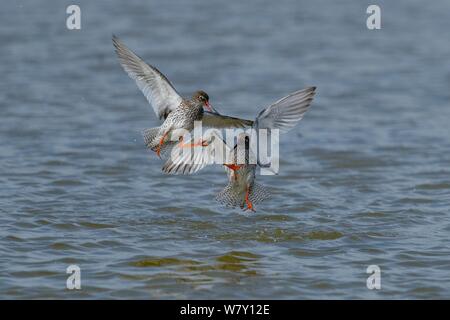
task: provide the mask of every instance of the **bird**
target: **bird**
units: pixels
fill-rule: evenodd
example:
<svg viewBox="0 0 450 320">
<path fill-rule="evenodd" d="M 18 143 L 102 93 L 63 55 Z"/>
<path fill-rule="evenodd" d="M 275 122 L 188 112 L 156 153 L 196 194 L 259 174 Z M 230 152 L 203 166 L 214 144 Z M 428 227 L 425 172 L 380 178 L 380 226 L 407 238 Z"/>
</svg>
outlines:
<svg viewBox="0 0 450 320">
<path fill-rule="evenodd" d="M 204 90 L 198 90 L 193 94 L 191 99 L 186 99 L 181 97 L 167 77 L 155 67 L 146 63 L 137 55 L 132 51 L 117 37 L 113 34 L 112 41 L 120 64 L 130 78 L 134 80 L 139 88 L 152 106 L 159 119 L 163 121 L 160 126 L 143 130 L 143 136 L 145 145 L 152 150 L 160 157 L 164 146 L 171 147 L 178 144 L 182 147 L 207 146 L 203 140 L 196 143 L 183 144 L 183 132 L 193 130 L 195 121 L 202 121 L 202 124 L 207 127 L 224 128 L 240 128 L 252 126 L 253 121 L 226 116 L 221 114 L 214 109 L 209 102 L 209 96 Z"/>
<path fill-rule="evenodd" d="M 195 149 L 193 153 L 187 152 L 175 152 L 163 167 L 163 172 L 171 174 L 193 174 L 209 164 L 217 163 L 217 159 L 224 166 L 228 176 L 228 185 L 216 196 L 216 200 L 228 206 L 238 207 L 254 211 L 254 204 L 266 199 L 271 195 L 269 189 L 257 183 L 255 173 L 257 166 L 265 167 L 253 153 L 254 148 L 250 147 L 252 139 L 257 139 L 257 135 L 243 132 L 237 136 L 237 142 L 232 149 L 221 136 L 219 131 L 213 131 L 203 139 L 207 142 L 199 149 Z M 308 88 L 294 92 L 277 101 L 261 111 L 253 122 L 252 127 L 253 132 L 263 129 L 270 131 L 277 129 L 282 133 L 286 133 L 298 124 L 308 110 L 315 94 L 316 87 L 308 87 Z M 222 147 L 225 147 L 228 158 L 220 157 Z M 239 143 L 244 147 L 239 148 Z M 215 141 L 219 143 L 211 143 Z"/>
<path fill-rule="evenodd" d="M 237 141 L 233 149 L 229 151 L 233 164 L 225 166 L 228 178 L 228 183 L 225 188 L 216 195 L 215 199 L 219 202 L 230 207 L 239 207 L 244 210 L 256 211 L 254 205 L 263 201 L 270 197 L 271 193 L 269 188 L 256 182 L 256 172 L 257 164 L 251 162 L 252 152 L 250 145 L 250 136 L 246 133 L 240 133 L 237 137 Z M 244 159 L 243 163 L 236 165 L 239 163 L 239 159 Z"/>
</svg>

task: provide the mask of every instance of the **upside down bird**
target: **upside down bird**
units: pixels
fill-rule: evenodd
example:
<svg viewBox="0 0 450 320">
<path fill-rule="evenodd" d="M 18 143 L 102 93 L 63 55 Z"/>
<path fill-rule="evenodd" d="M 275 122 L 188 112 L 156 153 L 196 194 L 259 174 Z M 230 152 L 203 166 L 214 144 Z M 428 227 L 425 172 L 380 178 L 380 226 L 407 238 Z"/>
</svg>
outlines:
<svg viewBox="0 0 450 320">
<path fill-rule="evenodd" d="M 244 133 L 238 135 L 237 143 L 231 149 L 216 132 L 212 131 L 209 136 L 203 137 L 206 143 L 201 146 L 192 146 L 195 148 L 192 153 L 186 152 L 173 152 L 171 157 L 163 167 L 163 172 L 171 174 L 193 174 L 207 165 L 214 163 L 217 145 L 210 142 L 221 139 L 221 145 L 225 146 L 230 155 L 227 159 L 232 160 L 221 164 L 225 167 L 229 180 L 227 186 L 216 196 L 216 200 L 228 206 L 245 208 L 254 211 L 254 204 L 264 200 L 270 196 L 269 189 L 255 182 L 256 178 L 255 172 L 258 165 L 262 166 L 259 161 L 252 163 L 249 159 L 257 159 L 250 147 L 250 139 L 257 139 L 258 135 L 251 135 Z M 294 92 L 277 101 L 261 111 L 253 122 L 252 129 L 256 132 L 261 129 L 265 129 L 269 131 L 276 129 L 282 133 L 286 133 L 298 124 L 308 110 L 315 94 L 315 86 Z"/>
</svg>

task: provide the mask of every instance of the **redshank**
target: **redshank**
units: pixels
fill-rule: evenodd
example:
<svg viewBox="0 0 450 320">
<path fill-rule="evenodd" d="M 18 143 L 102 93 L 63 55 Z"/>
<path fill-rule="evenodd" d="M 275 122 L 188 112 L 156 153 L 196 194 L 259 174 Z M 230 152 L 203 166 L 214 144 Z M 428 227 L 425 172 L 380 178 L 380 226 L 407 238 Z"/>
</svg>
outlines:
<svg viewBox="0 0 450 320">
<path fill-rule="evenodd" d="M 223 190 L 216 195 L 215 199 L 219 202 L 227 206 L 234 207 L 239 207 L 244 210 L 256 211 L 254 205 L 270 197 L 270 189 L 256 182 L 256 172 L 257 164 L 252 164 L 249 159 L 251 158 L 250 137 L 247 133 L 242 133 L 238 135 L 237 143 L 234 148 L 230 151 L 230 157 L 233 161 L 233 164 L 229 164 L 225 166 L 228 178 L 228 184 Z M 245 159 L 244 163 L 238 165 L 238 159 Z M 238 148 L 238 145 L 245 146 L 244 148 Z"/>
<path fill-rule="evenodd" d="M 231 154 L 228 163 L 223 163 L 226 169 L 228 176 L 228 185 L 216 196 L 216 200 L 228 206 L 234 207 L 238 206 L 246 210 L 250 210 L 254 211 L 254 205 L 269 197 L 270 193 L 267 188 L 255 182 L 256 177 L 255 172 L 259 161 L 251 162 L 249 161 L 252 150 L 249 146 L 250 136 L 246 133 L 240 133 L 236 144 L 232 150 L 222 139 L 223 143 Z M 315 87 L 310 87 L 303 90 L 297 91 L 283 98 L 266 108 L 262 110 L 256 118 L 252 127 L 256 131 L 260 129 L 266 129 L 270 130 L 277 129 L 284 133 L 293 128 L 303 117 L 310 106 L 315 93 Z M 204 137 L 206 142 L 205 147 L 200 148 L 201 152 L 197 151 L 195 161 L 191 161 L 190 153 L 179 153 L 179 157 L 175 156 L 170 158 L 163 167 L 163 171 L 167 173 L 179 173 L 188 174 L 196 172 L 208 164 L 214 163 L 213 162 L 216 145 L 210 142 L 221 137 L 216 132 L 212 132 L 208 137 Z M 245 143 L 245 148 L 238 148 L 239 143 Z M 257 135 L 252 135 L 252 139 L 257 137 Z M 253 160 L 258 158 L 253 155 Z M 243 162 L 238 159 L 245 159 Z"/>
<path fill-rule="evenodd" d="M 253 121 L 246 120 L 222 115 L 215 111 L 209 103 L 209 96 L 203 91 L 197 91 L 190 100 L 181 97 L 167 78 L 156 68 L 146 63 L 132 51 L 128 48 L 114 35 L 112 40 L 121 65 L 128 75 L 134 80 L 149 102 L 152 106 L 159 119 L 164 120 L 161 126 L 144 130 L 143 135 L 146 146 L 154 151 L 160 156 L 161 150 L 166 143 L 170 141 L 169 146 L 180 141 L 182 146 L 186 146 L 182 143 L 183 136 L 173 137 L 172 134 L 178 129 L 192 130 L 194 126 L 194 121 L 202 121 L 202 124 L 207 127 L 226 128 L 239 128 L 252 126 Z M 187 144 L 188 147 L 195 146 L 207 146 L 202 140 L 196 143 Z"/>
</svg>

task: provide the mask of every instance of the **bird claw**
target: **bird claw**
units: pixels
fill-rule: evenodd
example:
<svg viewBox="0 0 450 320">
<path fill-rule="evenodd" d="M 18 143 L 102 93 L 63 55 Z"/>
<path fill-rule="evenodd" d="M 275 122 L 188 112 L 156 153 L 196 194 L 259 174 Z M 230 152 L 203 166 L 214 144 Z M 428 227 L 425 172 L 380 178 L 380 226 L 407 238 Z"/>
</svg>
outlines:
<svg viewBox="0 0 450 320">
<path fill-rule="evenodd" d="M 167 132 L 165 133 L 164 133 L 160 140 L 158 145 L 156 151 L 157 156 L 161 159 L 161 154 L 160 156 L 161 150 L 161 148 L 164 143 L 165 137 L 167 136 L 168 132 Z"/>
<path fill-rule="evenodd" d="M 256 211 L 253 207 L 252 204 L 248 205 L 247 203 L 247 208 L 242 209 L 245 211 L 249 210 L 253 212 L 257 212 Z"/>
<path fill-rule="evenodd" d="M 241 167 L 241 165 L 231 164 L 225 164 L 225 166 L 234 171 L 236 171 L 240 169 Z"/>
<path fill-rule="evenodd" d="M 240 169 L 241 167 L 241 165 L 231 164 L 223 164 L 231 170 L 233 171 L 233 177 L 235 180 L 236 181 L 238 180 L 238 176 L 236 171 Z"/>
</svg>

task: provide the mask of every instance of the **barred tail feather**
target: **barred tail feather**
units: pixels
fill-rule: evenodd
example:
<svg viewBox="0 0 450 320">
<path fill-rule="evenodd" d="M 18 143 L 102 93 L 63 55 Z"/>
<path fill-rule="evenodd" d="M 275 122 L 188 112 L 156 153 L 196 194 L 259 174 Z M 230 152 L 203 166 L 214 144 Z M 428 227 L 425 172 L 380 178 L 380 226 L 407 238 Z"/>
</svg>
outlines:
<svg viewBox="0 0 450 320">
<path fill-rule="evenodd" d="M 179 143 L 176 141 L 165 141 L 161 147 L 160 150 L 160 154 L 162 159 L 170 159 L 172 152 L 173 148 Z M 157 147 L 155 147 L 151 150 L 156 151 L 157 149 Z"/>
<path fill-rule="evenodd" d="M 271 193 L 269 188 L 257 183 L 254 183 L 250 190 L 249 198 L 252 203 L 255 204 L 259 203 L 271 197 Z"/>
<path fill-rule="evenodd" d="M 146 146 L 151 149 L 158 145 L 159 141 L 158 142 L 156 138 L 158 135 L 160 127 L 155 127 L 153 128 L 146 129 L 142 131 L 142 135 Z"/>
<path fill-rule="evenodd" d="M 226 206 L 231 207 L 244 207 L 245 201 L 245 193 L 242 193 L 242 191 L 235 187 L 233 183 L 230 183 L 220 192 L 216 195 L 215 199 L 220 203 Z"/>
<path fill-rule="evenodd" d="M 142 134 L 146 147 L 152 150 L 152 151 L 156 151 L 157 150 L 160 143 L 160 139 L 163 137 L 159 134 L 160 132 L 160 127 L 156 127 L 152 128 L 146 129 L 142 131 Z M 171 154 L 172 150 L 176 145 L 179 141 L 171 141 L 165 140 L 165 141 L 160 147 L 160 154 L 162 158 L 167 158 Z"/>
<path fill-rule="evenodd" d="M 220 203 L 226 206 L 231 207 L 238 207 L 244 208 L 246 203 L 245 202 L 245 191 L 238 187 L 234 183 L 230 183 L 220 192 L 216 195 L 215 199 Z M 257 204 L 267 199 L 272 195 L 269 188 L 255 182 L 250 188 L 249 200 L 254 204 Z"/>
</svg>

